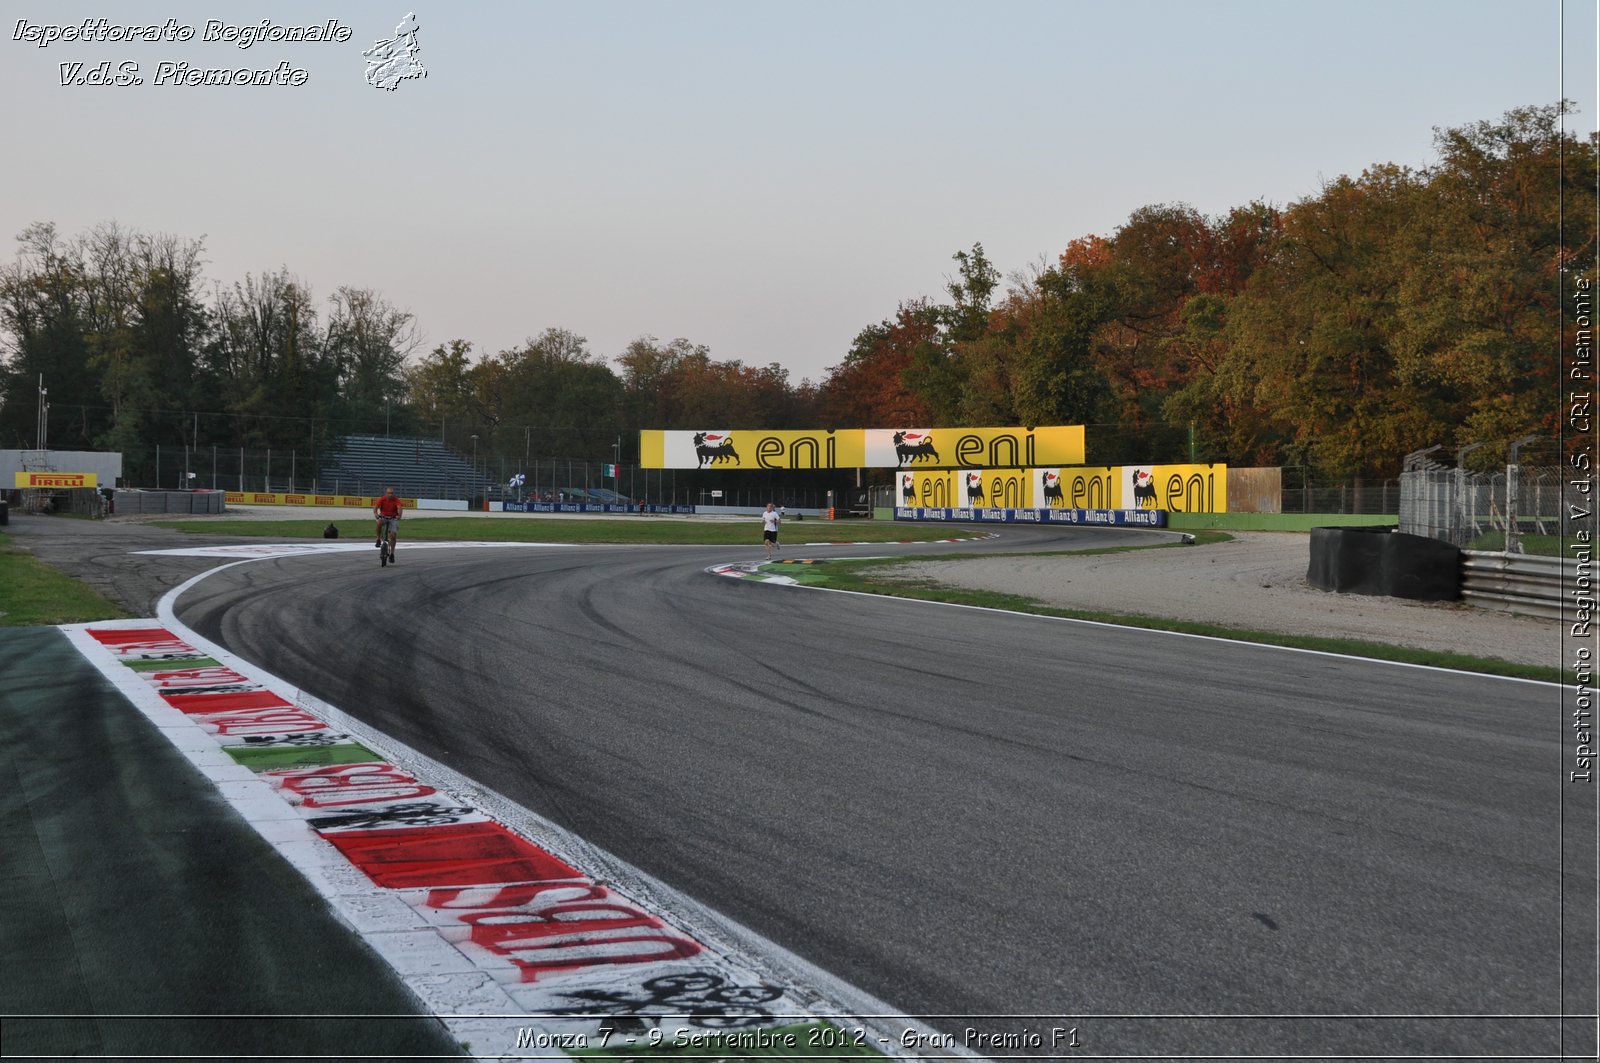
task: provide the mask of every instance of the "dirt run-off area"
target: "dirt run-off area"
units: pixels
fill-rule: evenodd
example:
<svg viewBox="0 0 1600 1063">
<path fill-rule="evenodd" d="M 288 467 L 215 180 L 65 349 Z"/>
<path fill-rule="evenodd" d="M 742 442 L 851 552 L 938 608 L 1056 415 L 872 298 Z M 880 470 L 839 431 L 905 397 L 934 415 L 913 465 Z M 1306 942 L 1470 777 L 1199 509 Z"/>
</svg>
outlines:
<svg viewBox="0 0 1600 1063">
<path fill-rule="evenodd" d="M 1059 554 L 929 560 L 888 569 L 896 578 L 933 581 L 946 586 L 1021 595 L 1053 607 L 1199 621 L 1258 631 L 1359 640 L 1502 659 L 1519 663 L 1560 667 L 1570 658 L 1569 636 L 1560 621 L 1527 617 L 1455 603 L 1422 603 L 1398 598 L 1324 592 L 1306 584 L 1310 536 L 1305 533 L 1234 532 L 1232 541 L 1208 545 L 1087 555 Z"/>
</svg>

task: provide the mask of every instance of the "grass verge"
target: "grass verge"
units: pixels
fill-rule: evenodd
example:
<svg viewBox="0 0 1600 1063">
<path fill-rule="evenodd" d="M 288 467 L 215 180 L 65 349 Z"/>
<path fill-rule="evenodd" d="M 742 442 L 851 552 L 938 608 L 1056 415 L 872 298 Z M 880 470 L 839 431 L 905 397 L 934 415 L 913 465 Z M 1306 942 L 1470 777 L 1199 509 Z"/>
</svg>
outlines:
<svg viewBox="0 0 1600 1063">
<path fill-rule="evenodd" d="M 1581 542 L 1574 536 L 1569 536 L 1565 539 L 1555 535 L 1521 534 L 1519 540 L 1524 554 L 1554 557 L 1575 557 L 1574 551 L 1590 547 L 1589 543 Z M 1501 552 L 1505 550 L 1506 537 L 1504 531 L 1491 531 L 1477 537 L 1469 544 L 1468 549 L 1480 551 Z"/>
<path fill-rule="evenodd" d="M 128 613 L 85 584 L 52 568 L 29 553 L 14 546 L 6 535 L 0 533 L 0 627 L 50 625 L 129 617 Z"/>
<path fill-rule="evenodd" d="M 477 516 L 401 520 L 400 541 L 466 541 L 759 546 L 762 537 L 759 520 L 702 522 L 654 520 L 648 518 L 595 520 L 569 519 L 538 520 L 486 519 Z M 787 522 L 782 537 L 793 544 L 808 542 L 867 542 L 938 541 L 962 534 L 977 536 L 983 533 L 962 532 L 949 528 L 865 521 Z M 312 520 L 259 521 L 255 520 L 154 521 L 155 526 L 196 534 L 287 539 L 322 537 L 327 522 Z M 372 519 L 334 520 L 341 538 L 373 539 L 375 528 Z"/>
<path fill-rule="evenodd" d="M 802 584 L 827 588 L 1065 618 L 1357 656 L 1485 674 L 1557 682 L 1564 680 L 1560 668 L 1524 664 L 1466 654 L 1410 648 L 1352 639 L 1294 635 L 1137 614 L 1058 608 L 1021 595 L 951 588 L 928 580 L 906 580 L 882 575 L 885 570 L 931 558 L 900 558 L 830 561 L 781 567 L 782 574 Z M 1112 548 L 1103 552 L 1139 549 L 1163 549 L 1167 546 Z"/>
</svg>

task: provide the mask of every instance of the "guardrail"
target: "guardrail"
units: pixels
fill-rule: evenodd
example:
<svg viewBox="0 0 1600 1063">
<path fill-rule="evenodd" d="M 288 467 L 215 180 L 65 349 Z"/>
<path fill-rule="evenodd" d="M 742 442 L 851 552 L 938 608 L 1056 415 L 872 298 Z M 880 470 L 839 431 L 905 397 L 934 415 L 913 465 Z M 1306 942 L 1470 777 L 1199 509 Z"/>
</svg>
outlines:
<svg viewBox="0 0 1600 1063">
<path fill-rule="evenodd" d="M 1579 576 L 1579 562 L 1559 557 L 1464 550 L 1462 562 L 1462 597 L 1471 605 L 1546 618 L 1562 619 L 1563 587 L 1576 586 Z"/>
</svg>

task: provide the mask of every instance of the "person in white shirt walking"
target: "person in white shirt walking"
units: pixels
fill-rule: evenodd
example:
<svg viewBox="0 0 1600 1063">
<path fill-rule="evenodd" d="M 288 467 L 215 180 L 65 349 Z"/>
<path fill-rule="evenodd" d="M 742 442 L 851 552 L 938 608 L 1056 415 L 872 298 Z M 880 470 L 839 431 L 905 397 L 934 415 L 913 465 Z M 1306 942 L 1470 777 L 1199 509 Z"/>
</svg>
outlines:
<svg viewBox="0 0 1600 1063">
<path fill-rule="evenodd" d="M 773 504 L 769 501 L 762 515 L 763 529 L 763 543 L 766 559 L 770 561 L 774 552 L 779 549 L 778 540 L 778 534 L 780 523 L 780 516 Z"/>
</svg>

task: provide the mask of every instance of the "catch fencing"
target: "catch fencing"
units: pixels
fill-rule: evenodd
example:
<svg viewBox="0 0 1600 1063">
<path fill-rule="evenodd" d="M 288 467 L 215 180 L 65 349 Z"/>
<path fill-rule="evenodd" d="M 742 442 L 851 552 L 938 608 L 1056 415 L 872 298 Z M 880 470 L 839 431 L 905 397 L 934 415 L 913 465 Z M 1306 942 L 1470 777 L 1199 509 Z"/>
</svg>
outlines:
<svg viewBox="0 0 1600 1063">
<path fill-rule="evenodd" d="M 1464 549 L 1488 540 L 1512 553 L 1522 552 L 1521 538 L 1528 535 L 1558 537 L 1567 533 L 1571 515 L 1593 509 L 1558 467 L 1509 466 L 1505 471 L 1478 473 L 1458 468 L 1413 469 L 1402 473 L 1399 503 L 1399 531 L 1444 540 Z"/>
</svg>

